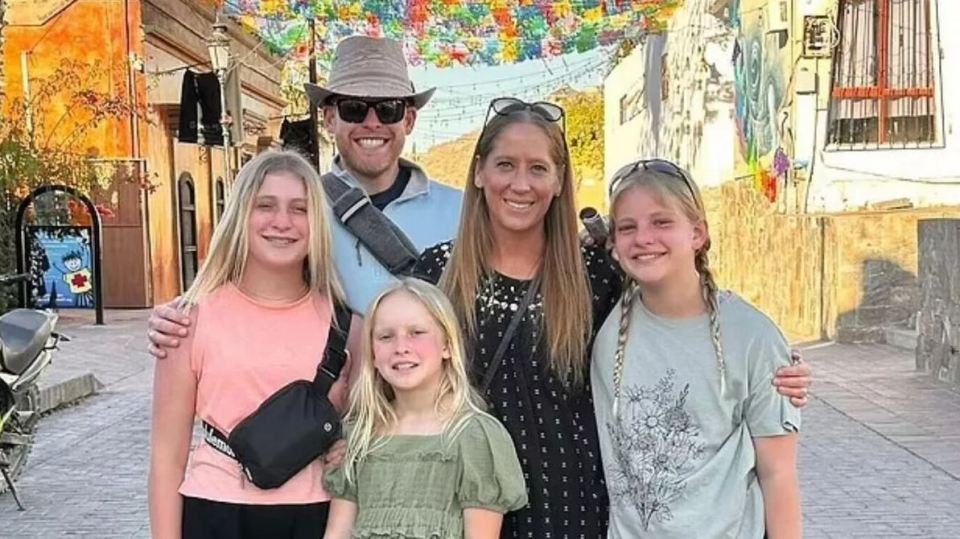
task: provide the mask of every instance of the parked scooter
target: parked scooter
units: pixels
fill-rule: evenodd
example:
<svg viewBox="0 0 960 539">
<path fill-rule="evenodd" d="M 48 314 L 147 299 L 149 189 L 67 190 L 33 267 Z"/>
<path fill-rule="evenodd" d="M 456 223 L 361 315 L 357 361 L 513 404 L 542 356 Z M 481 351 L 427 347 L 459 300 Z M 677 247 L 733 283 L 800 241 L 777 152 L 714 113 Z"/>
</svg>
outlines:
<svg viewBox="0 0 960 539">
<path fill-rule="evenodd" d="M 61 340 L 69 340 L 55 332 L 58 315 L 52 312 L 29 309 L 15 309 L 0 316 L 0 474 L 3 480 L 0 484 L 0 493 L 10 489 L 20 510 L 24 509 L 14 482 L 23 470 L 34 441 L 34 434 L 39 417 L 39 393 L 37 381 L 41 373 L 50 365 L 53 352 Z M 0 275 L 0 285 L 8 285 L 28 280 L 28 275 Z"/>
</svg>

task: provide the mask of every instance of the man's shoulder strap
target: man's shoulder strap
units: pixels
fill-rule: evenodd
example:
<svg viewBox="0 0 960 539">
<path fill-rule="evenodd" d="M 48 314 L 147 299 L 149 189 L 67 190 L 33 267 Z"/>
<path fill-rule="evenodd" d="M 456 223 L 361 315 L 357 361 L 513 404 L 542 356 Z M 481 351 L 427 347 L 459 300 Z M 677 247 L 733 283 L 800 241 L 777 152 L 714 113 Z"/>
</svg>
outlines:
<svg viewBox="0 0 960 539">
<path fill-rule="evenodd" d="M 398 226 L 371 203 L 369 196 L 359 187 L 348 185 L 332 173 L 323 174 L 322 181 L 329 202 L 337 218 L 370 252 L 393 275 L 409 275 L 417 261 L 419 254 L 415 246 Z"/>
</svg>

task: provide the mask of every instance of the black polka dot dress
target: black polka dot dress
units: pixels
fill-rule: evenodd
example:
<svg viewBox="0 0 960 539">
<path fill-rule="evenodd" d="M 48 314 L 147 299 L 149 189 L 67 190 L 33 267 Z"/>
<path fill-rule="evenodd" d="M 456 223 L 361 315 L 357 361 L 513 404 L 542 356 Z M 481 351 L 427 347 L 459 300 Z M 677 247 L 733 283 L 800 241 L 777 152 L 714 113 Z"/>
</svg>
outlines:
<svg viewBox="0 0 960 539">
<path fill-rule="evenodd" d="M 491 406 L 491 413 L 502 421 L 515 443 L 529 492 L 529 506 L 505 516 L 501 537 L 531 539 L 597 539 L 605 537 L 608 518 L 608 499 L 600 460 L 599 445 L 590 390 L 588 361 L 585 365 L 584 388 L 568 389 L 550 372 L 541 319 L 543 302 L 538 292 L 525 314 L 484 397 Z M 531 282 L 492 273 L 480 284 L 476 300 L 477 340 L 467 352 L 474 383 L 479 385 L 510 322 Z M 585 248 L 583 253 L 593 293 L 594 335 L 618 299 L 622 282 L 614 264 L 601 249 Z M 426 249 L 414 273 L 427 280 L 437 283 L 451 253 L 452 245 L 448 242 Z"/>
</svg>

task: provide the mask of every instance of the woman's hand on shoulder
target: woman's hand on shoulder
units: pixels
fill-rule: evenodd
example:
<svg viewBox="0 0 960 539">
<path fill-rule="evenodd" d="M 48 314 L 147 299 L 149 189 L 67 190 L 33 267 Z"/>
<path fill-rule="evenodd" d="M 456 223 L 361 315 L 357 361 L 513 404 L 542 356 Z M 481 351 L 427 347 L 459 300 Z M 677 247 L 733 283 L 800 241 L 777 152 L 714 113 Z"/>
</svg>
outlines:
<svg viewBox="0 0 960 539">
<path fill-rule="evenodd" d="M 340 439 L 333 444 L 321 458 L 324 472 L 328 472 L 341 466 L 343 460 L 346 455 L 347 445 L 345 439 Z"/>
<path fill-rule="evenodd" d="M 779 393 L 790 398 L 791 403 L 796 407 L 801 408 L 807 405 L 809 401 L 809 391 L 812 384 L 813 371 L 811 366 L 803 361 L 800 351 L 793 349 L 791 353 L 791 365 L 778 368 L 773 381 Z"/>
<path fill-rule="evenodd" d="M 411 272 L 411 276 L 415 277 L 433 284 L 437 284 L 444 269 L 451 256 L 453 249 L 453 241 L 445 241 L 426 248 L 421 254 L 417 262 Z"/>
<path fill-rule="evenodd" d="M 191 317 L 177 308 L 178 299 L 169 303 L 156 306 L 152 311 L 148 323 L 148 352 L 157 359 L 163 359 L 167 357 L 168 350 L 177 348 L 180 344 L 182 339 L 189 335 L 191 323 Z"/>
</svg>

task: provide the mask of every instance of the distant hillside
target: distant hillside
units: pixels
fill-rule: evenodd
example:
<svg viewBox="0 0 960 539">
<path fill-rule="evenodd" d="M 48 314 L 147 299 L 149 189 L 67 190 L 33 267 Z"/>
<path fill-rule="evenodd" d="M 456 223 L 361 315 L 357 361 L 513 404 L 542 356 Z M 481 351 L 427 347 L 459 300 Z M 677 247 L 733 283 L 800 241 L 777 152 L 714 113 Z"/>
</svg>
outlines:
<svg viewBox="0 0 960 539">
<path fill-rule="evenodd" d="M 432 146 L 427 152 L 412 158 L 427 171 L 432 178 L 444 183 L 462 188 L 465 183 L 468 171 L 468 166 L 479 132 L 474 131 L 453 140 Z"/>
</svg>

